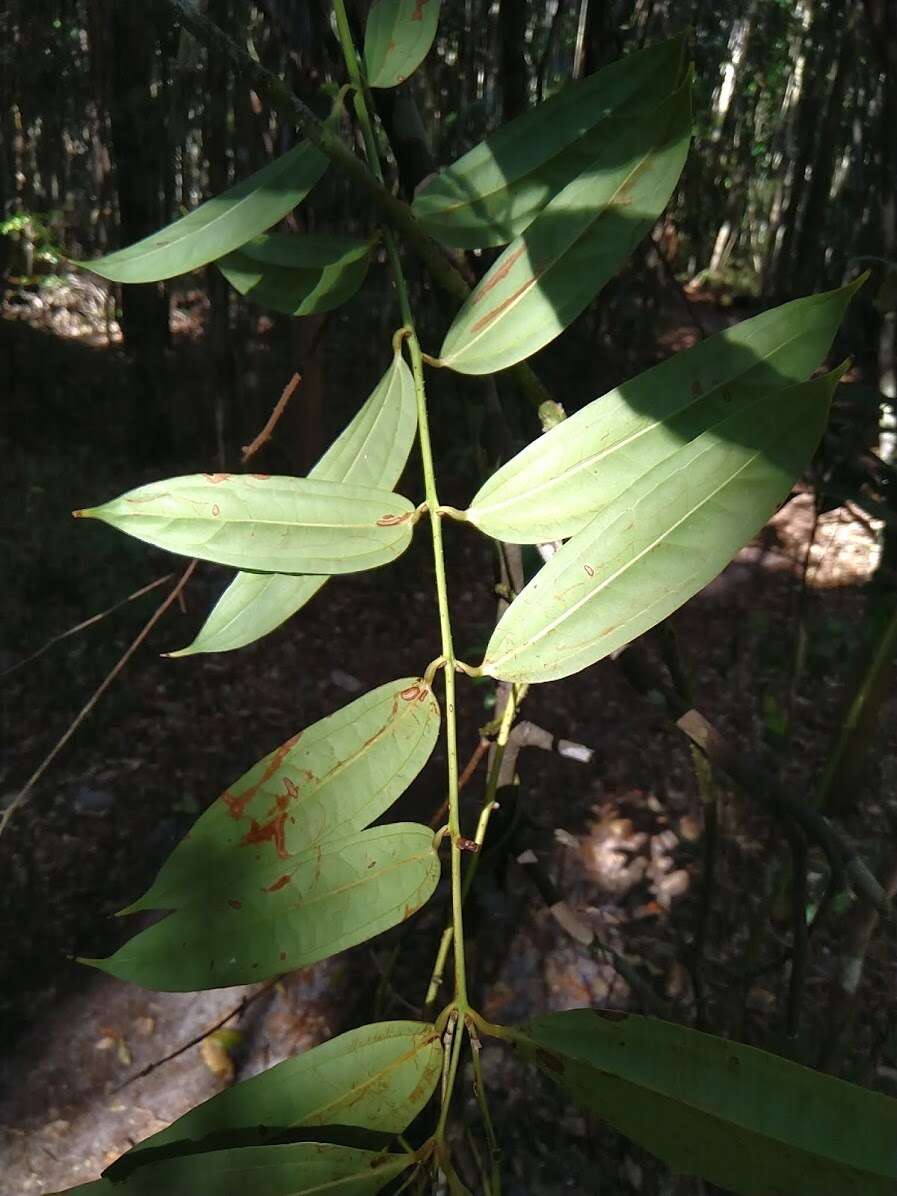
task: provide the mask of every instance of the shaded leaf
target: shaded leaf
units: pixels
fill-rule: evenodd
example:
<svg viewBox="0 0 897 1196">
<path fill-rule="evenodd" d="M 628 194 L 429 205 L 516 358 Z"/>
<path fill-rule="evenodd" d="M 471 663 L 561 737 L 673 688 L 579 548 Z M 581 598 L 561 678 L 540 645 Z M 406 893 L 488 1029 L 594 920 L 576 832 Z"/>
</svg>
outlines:
<svg viewBox="0 0 897 1196">
<path fill-rule="evenodd" d="M 255 174 L 156 233 L 130 246 L 93 261 L 76 263 L 103 277 L 121 283 L 155 282 L 192 271 L 229 253 L 278 222 L 301 202 L 326 171 L 329 159 L 309 143 L 304 141 Z"/>
<path fill-rule="evenodd" d="M 440 354 L 442 364 L 465 374 L 484 374 L 516 364 L 550 342 L 582 312 L 657 220 L 675 187 L 686 158 L 691 132 L 690 80 L 658 108 L 629 117 L 611 117 L 602 126 L 601 145 L 593 162 L 545 206 L 523 235 L 510 244 L 467 299 L 447 333 Z"/>
<path fill-rule="evenodd" d="M 313 1126 L 349 1126 L 395 1134 L 402 1133 L 429 1101 L 441 1072 L 442 1053 L 439 1035 L 432 1025 L 407 1020 L 365 1025 L 289 1059 L 209 1099 L 127 1153 L 128 1160 L 141 1151 L 177 1143 L 196 1143 L 220 1133 L 225 1141 L 230 1133 L 268 1127 L 273 1131 Z"/>
<path fill-rule="evenodd" d="M 172 478 L 138 488 L 102 506 L 75 512 L 77 516 L 99 519 L 139 539 L 170 551 L 248 570 L 303 573 L 346 573 L 370 568 L 393 561 L 409 546 L 416 514 L 410 501 L 389 491 L 316 479 L 254 475 L 202 474 Z"/>
<path fill-rule="evenodd" d="M 103 1179 L 68 1190 L 68 1196 L 181 1196 L 233 1196 L 242 1192 L 249 1196 L 309 1196 L 313 1193 L 344 1193 L 349 1196 L 372 1196 L 417 1161 L 414 1156 L 377 1153 L 324 1143 L 299 1143 L 286 1145 L 251 1147 L 188 1155 L 149 1164 L 136 1170 L 122 1182 Z"/>
<path fill-rule="evenodd" d="M 447 168 L 430 178 L 417 192 L 412 209 L 429 234 L 453 248 L 481 248 L 501 245 L 520 235 L 550 200 L 594 162 L 608 133 L 602 122 L 612 116 L 652 107 L 675 89 L 682 69 L 684 38 L 680 36 L 629 55 L 581 80 L 566 85 L 560 93 L 502 127 Z"/>
<path fill-rule="evenodd" d="M 357 483 L 391 489 L 397 482 L 406 464 L 418 425 L 413 377 L 401 354 L 397 353 L 386 373 L 356 416 L 309 473 L 310 477 L 328 481 Z M 269 633 L 304 606 L 325 583 L 328 577 L 267 574 L 239 573 L 218 601 L 193 643 L 170 656 L 184 656 L 200 652 L 221 652 L 243 647 Z"/>
<path fill-rule="evenodd" d="M 596 1112 L 612 1126 L 665 1161 L 674 1171 L 697 1175 L 742 1196 L 840 1196 L 848 1193 L 866 1196 L 890 1196 L 897 1186 L 897 1101 L 753 1048 L 652 1018 L 592 1010 L 574 1010 L 546 1016 L 520 1029 L 497 1031 L 579 1104 Z"/>
<path fill-rule="evenodd" d="M 491 676 L 510 681 L 546 681 L 570 675 L 599 660 L 654 626 L 707 584 L 763 525 L 808 463 L 824 430 L 831 397 L 845 366 L 827 376 L 757 397 L 661 462 L 609 504 L 550 560 L 512 603 L 490 639 L 482 669 Z"/>
<path fill-rule="evenodd" d="M 369 266 L 373 243 L 344 237 L 264 234 L 221 258 L 215 263 L 234 288 L 242 295 L 268 308 L 291 315 L 300 316 L 332 310 L 350 298 L 362 285 Z"/>
<path fill-rule="evenodd" d="M 421 678 L 406 678 L 381 686 L 292 737 L 252 767 L 204 812 L 164 864 L 149 891 L 123 913 L 146 909 L 167 909 L 215 894 L 238 895 L 237 890 L 249 883 L 260 891 L 287 874 L 286 864 L 314 847 L 364 829 L 390 807 L 422 769 L 434 749 L 440 725 L 440 708 L 430 687 Z M 252 845 L 270 841 L 272 849 L 256 857 Z"/>
<path fill-rule="evenodd" d="M 271 884 L 254 883 L 249 863 L 237 890 L 228 897 L 206 893 L 200 879 L 192 901 L 133 938 L 107 960 L 83 960 L 121 979 L 164 991 L 190 991 L 255 982 L 303 967 L 371 938 L 407 918 L 430 898 L 441 871 L 430 828 L 407 822 L 374 828 L 320 845 L 292 858 L 280 858 L 283 873 Z M 278 827 L 284 813 L 274 808 L 270 820 L 240 847 L 259 865 L 259 876 L 267 881 L 280 851 Z"/>
<path fill-rule="evenodd" d="M 414 72 L 426 56 L 434 40 L 439 19 L 441 0 L 374 0 L 368 15 L 365 31 L 363 58 L 368 81 L 372 87 L 387 88 L 400 84 Z"/>
<path fill-rule="evenodd" d="M 592 402 L 519 452 L 481 487 L 466 517 L 488 535 L 515 543 L 537 543 L 566 538 L 578 532 L 606 505 L 653 466 L 717 422 L 767 392 L 784 388 L 808 377 L 827 352 L 848 303 L 863 278 L 845 287 L 785 304 L 707 338 Z"/>
</svg>

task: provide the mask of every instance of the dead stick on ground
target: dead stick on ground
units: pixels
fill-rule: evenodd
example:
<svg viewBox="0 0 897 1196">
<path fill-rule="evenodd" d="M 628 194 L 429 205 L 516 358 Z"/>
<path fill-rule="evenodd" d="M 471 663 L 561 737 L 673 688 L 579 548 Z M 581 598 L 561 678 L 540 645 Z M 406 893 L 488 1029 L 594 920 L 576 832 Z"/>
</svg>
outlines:
<svg viewBox="0 0 897 1196">
<path fill-rule="evenodd" d="M 13 815 L 25 804 L 31 792 L 53 762 L 97 704 L 103 695 L 170 606 L 176 601 L 192 575 L 197 563 L 195 559 L 190 562 L 173 588 L 154 613 L 66 730 L 23 787 L 0 817 L 0 837 L 4 832 Z"/>
<path fill-rule="evenodd" d="M 272 436 L 275 428 L 284 412 L 289 401 L 301 383 L 301 375 L 295 372 L 281 394 L 264 426 L 251 443 L 242 447 L 242 463 L 246 464 Z"/>
</svg>

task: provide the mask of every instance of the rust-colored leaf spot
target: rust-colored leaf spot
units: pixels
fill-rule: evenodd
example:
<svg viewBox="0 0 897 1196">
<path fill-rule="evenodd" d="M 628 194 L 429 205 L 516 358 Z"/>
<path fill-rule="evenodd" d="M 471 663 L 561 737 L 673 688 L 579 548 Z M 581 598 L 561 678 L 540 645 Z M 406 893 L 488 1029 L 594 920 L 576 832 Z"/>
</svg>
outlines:
<svg viewBox="0 0 897 1196">
<path fill-rule="evenodd" d="M 472 304 L 477 304 L 493 289 L 502 282 L 508 275 L 516 262 L 525 251 L 526 247 L 522 245 L 508 257 L 507 261 L 496 272 L 492 277 L 485 281 L 472 299 Z"/>
<path fill-rule="evenodd" d="M 270 479 L 271 475 L 267 474 L 259 473 L 255 473 L 250 475 L 253 479 L 262 481 Z"/>
<path fill-rule="evenodd" d="M 391 527 L 400 525 L 408 521 L 411 517 L 411 513 L 407 512 L 402 514 L 392 514 L 388 513 L 380 517 L 377 521 L 377 526 L 384 527 Z"/>
<path fill-rule="evenodd" d="M 403 916 L 403 921 L 411 917 L 416 911 L 416 906 L 408 904 L 404 907 Z"/>
<path fill-rule="evenodd" d="M 536 1049 L 536 1057 L 540 1064 L 556 1074 L 563 1074 L 565 1070 L 563 1061 L 558 1057 L 549 1051 L 543 1048 Z"/>
<path fill-rule="evenodd" d="M 261 788 L 270 781 L 282 765 L 286 757 L 299 740 L 303 732 L 299 732 L 284 743 L 273 753 L 262 775 L 256 783 L 248 787 L 243 793 L 234 795 L 226 791 L 221 797 L 221 801 L 227 806 L 230 816 L 236 820 L 242 819 L 245 815 L 247 806 L 258 793 Z"/>
<path fill-rule="evenodd" d="M 229 480 L 232 475 L 228 473 L 214 473 L 210 474 L 204 474 L 202 475 L 210 484 L 217 484 Z"/>
<path fill-rule="evenodd" d="M 279 796 L 265 823 L 260 823 L 253 819 L 250 828 L 241 841 L 243 845 L 258 844 L 269 841 L 273 842 L 279 858 L 289 858 L 285 846 L 285 824 L 287 816 L 286 810 L 289 800 L 287 796 Z"/>
<path fill-rule="evenodd" d="M 288 777 L 284 776 L 282 779 L 286 796 L 291 799 L 298 798 L 299 794 L 298 786 Z"/>
<path fill-rule="evenodd" d="M 540 275 L 537 271 L 529 278 L 512 294 L 496 307 L 487 313 L 472 325 L 470 334 L 476 334 L 496 319 L 539 281 Z"/>
<path fill-rule="evenodd" d="M 238 910 L 242 908 L 242 902 L 236 899 L 228 899 L 228 904 L 232 909 Z"/>
<path fill-rule="evenodd" d="M 211 513 L 214 518 L 220 516 L 220 508 L 218 504 L 213 504 L 211 508 Z"/>
<path fill-rule="evenodd" d="M 287 954 L 284 950 L 279 953 L 279 957 L 280 961 L 285 961 L 287 958 Z"/>
<path fill-rule="evenodd" d="M 281 889 L 291 881 L 291 874 L 284 874 L 264 889 L 267 892 L 274 892 Z"/>
<path fill-rule="evenodd" d="M 411 21 L 422 21 L 424 13 L 423 12 L 425 6 L 430 0 L 416 0 L 414 10 L 411 17 Z"/>
<path fill-rule="evenodd" d="M 594 1009 L 592 1012 L 597 1016 L 605 1020 L 616 1022 L 627 1020 L 629 1014 L 625 1011 L 606 1009 Z"/>
<path fill-rule="evenodd" d="M 696 398 L 700 397 L 703 392 L 700 381 L 696 379 L 692 382 L 690 390 L 693 397 Z"/>
<path fill-rule="evenodd" d="M 415 685 L 401 691 L 400 696 L 404 701 L 413 701 L 421 697 L 421 686 Z"/>
<path fill-rule="evenodd" d="M 593 567 L 589 564 L 584 564 L 584 569 L 586 573 L 589 577 L 594 577 L 595 571 Z"/>
</svg>

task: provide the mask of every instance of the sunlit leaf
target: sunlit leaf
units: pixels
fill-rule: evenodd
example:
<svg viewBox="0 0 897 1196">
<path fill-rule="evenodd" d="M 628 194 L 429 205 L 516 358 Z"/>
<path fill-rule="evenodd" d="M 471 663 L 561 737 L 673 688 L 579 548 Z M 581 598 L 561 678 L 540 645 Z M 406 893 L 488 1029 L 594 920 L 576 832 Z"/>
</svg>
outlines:
<svg viewBox="0 0 897 1196">
<path fill-rule="evenodd" d="M 364 43 L 364 64 L 370 86 L 387 89 L 400 84 L 414 72 L 426 56 L 435 38 L 439 17 L 441 0 L 373 0 L 367 19 Z"/>
<path fill-rule="evenodd" d="M 416 433 L 417 421 L 413 376 L 399 352 L 361 410 L 314 467 L 308 476 L 326 481 L 358 483 L 390 489 L 397 483 L 406 463 Z M 328 577 L 317 575 L 300 577 L 277 574 L 262 574 L 239 572 L 215 606 L 192 645 L 169 655 L 182 656 L 200 652 L 220 652 L 240 648 L 268 634 L 304 606 L 325 583 Z"/>
<path fill-rule="evenodd" d="M 521 234 L 552 197 L 594 163 L 609 132 L 602 122 L 609 117 L 653 107 L 676 89 L 682 67 L 684 38 L 680 36 L 626 57 L 583 79 L 569 84 L 557 95 L 503 126 L 452 165 L 430 178 L 416 193 L 412 209 L 427 231 L 448 246 L 463 248 L 489 247 L 504 244 Z"/>
<path fill-rule="evenodd" d="M 691 133 L 690 79 L 667 101 L 654 110 L 606 120 L 595 160 L 545 206 L 523 235 L 512 242 L 469 296 L 446 335 L 440 354 L 441 363 L 465 374 L 485 374 L 516 364 L 550 342 L 577 317 L 613 275 L 658 218 L 673 191 L 685 162 Z"/>
<path fill-rule="evenodd" d="M 707 584 L 763 525 L 808 463 L 824 430 L 831 398 L 844 366 L 827 376 L 757 397 L 661 462 L 611 502 L 549 561 L 511 604 L 487 646 L 483 672 L 502 680 L 540 682 L 567 676 L 594 663 L 654 626 Z"/>
<path fill-rule="evenodd" d="M 433 750 L 440 726 L 440 710 L 432 690 L 421 678 L 408 677 L 379 687 L 292 737 L 252 767 L 205 811 L 164 864 L 150 890 L 126 911 L 169 908 L 216 894 L 233 895 L 241 885 L 251 882 L 260 891 L 285 876 L 290 860 L 316 846 L 364 829 L 390 807 L 422 769 Z M 272 847 L 256 858 L 256 845 L 269 842 Z"/>
<path fill-rule="evenodd" d="M 107 960 L 84 960 L 119 978 L 162 991 L 190 991 L 249 983 L 304 967 L 371 938 L 407 918 L 429 899 L 439 879 L 440 866 L 431 829 L 408 822 L 377 827 L 319 845 L 295 857 L 282 856 L 279 832 L 285 813 L 275 805 L 267 821 L 242 842 L 241 850 L 258 866 L 258 879 L 266 882 L 278 868 L 281 874 L 268 883 L 257 883 L 249 862 L 234 893 L 227 896 L 206 893 L 198 882 L 194 900 L 134 937 Z"/>
<path fill-rule="evenodd" d="M 138 488 L 102 506 L 75 512 L 78 516 L 96 518 L 150 544 L 177 553 L 250 570 L 281 572 L 337 574 L 372 568 L 394 560 L 409 546 L 416 514 L 410 501 L 389 491 L 316 479 L 255 475 L 202 474 L 172 478 Z"/>
<path fill-rule="evenodd" d="M 863 279 L 848 286 L 788 303 L 716 334 L 647 371 L 592 402 L 522 450 L 487 481 L 472 501 L 467 517 L 484 532 L 498 539 L 520 543 L 536 543 L 566 538 L 581 530 L 595 514 L 647 471 L 718 421 L 765 393 L 805 380 L 825 356 L 850 298 Z"/>
<path fill-rule="evenodd" d="M 241 294 L 265 307 L 291 315 L 300 316 L 331 310 L 348 300 L 360 287 L 368 270 L 373 243 L 343 237 L 300 235 L 264 234 L 221 258 L 215 263 L 234 288 Z"/>
<path fill-rule="evenodd" d="M 104 1179 L 68 1190 L 67 1196 L 218 1196 L 310 1196 L 314 1193 L 351 1196 L 374 1196 L 389 1182 L 415 1163 L 415 1156 L 378 1153 L 325 1143 L 302 1142 L 293 1144 L 251 1147 L 192 1154 L 149 1164 L 137 1169 L 121 1182 Z"/>
<path fill-rule="evenodd" d="M 139 1153 L 175 1143 L 199 1143 L 219 1135 L 225 1142 L 237 1132 L 281 1133 L 286 1129 L 317 1126 L 350 1126 L 394 1134 L 402 1133 L 428 1102 L 441 1072 L 442 1054 L 439 1036 L 432 1025 L 408 1020 L 365 1025 L 291 1058 L 212 1097 L 136 1147 L 124 1157 L 130 1162 Z"/>
<path fill-rule="evenodd" d="M 578 1102 L 679 1172 L 696 1175 L 741 1196 L 848 1196 L 891 1196 L 897 1188 L 897 1101 L 753 1048 L 652 1018 L 594 1010 L 574 1010 L 549 1015 L 519 1029 L 499 1031 L 518 1051 Z"/>
<path fill-rule="evenodd" d="M 96 260 L 79 264 L 104 278 L 123 283 L 151 282 L 169 278 L 194 270 L 235 250 L 279 221 L 301 202 L 326 171 L 329 159 L 309 143 L 304 141 L 247 179 L 208 201 L 171 225 L 132 245 Z"/>
</svg>

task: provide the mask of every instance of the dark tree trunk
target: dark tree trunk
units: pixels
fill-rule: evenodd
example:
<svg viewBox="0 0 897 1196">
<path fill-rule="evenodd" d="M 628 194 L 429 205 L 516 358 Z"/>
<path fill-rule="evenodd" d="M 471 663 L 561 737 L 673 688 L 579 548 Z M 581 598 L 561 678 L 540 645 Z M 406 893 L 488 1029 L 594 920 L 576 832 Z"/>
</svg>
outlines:
<svg viewBox="0 0 897 1196">
<path fill-rule="evenodd" d="M 526 39 L 527 5 L 517 0 L 501 0 L 498 17 L 500 44 L 502 118 L 505 123 L 523 113 L 528 106 L 529 85 L 525 52 Z"/>
</svg>

